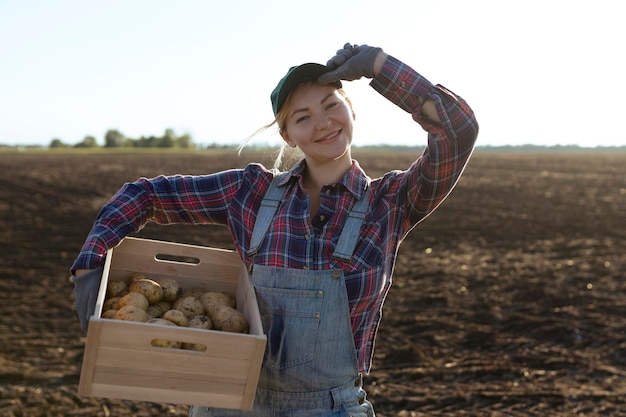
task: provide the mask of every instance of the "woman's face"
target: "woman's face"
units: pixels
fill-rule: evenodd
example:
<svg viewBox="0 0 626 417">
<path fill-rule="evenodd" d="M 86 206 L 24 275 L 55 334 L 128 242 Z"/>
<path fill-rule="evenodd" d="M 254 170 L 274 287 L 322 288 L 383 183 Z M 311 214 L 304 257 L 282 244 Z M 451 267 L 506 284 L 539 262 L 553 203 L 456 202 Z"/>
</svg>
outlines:
<svg viewBox="0 0 626 417">
<path fill-rule="evenodd" d="M 293 92 L 290 100 L 284 125 L 281 134 L 286 143 L 292 147 L 298 147 L 304 153 L 308 163 L 323 163 L 345 158 L 351 163 L 351 158 L 349 150 L 352 139 L 354 115 L 350 104 L 339 92 L 335 87 L 316 83 L 303 83 Z"/>
</svg>

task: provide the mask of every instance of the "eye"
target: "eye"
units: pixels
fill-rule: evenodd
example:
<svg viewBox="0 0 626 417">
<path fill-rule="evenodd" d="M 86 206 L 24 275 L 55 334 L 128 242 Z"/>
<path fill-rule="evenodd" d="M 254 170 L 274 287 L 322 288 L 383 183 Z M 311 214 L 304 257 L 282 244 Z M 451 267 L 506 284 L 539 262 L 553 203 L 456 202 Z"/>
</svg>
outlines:
<svg viewBox="0 0 626 417">
<path fill-rule="evenodd" d="M 297 124 L 305 121 L 309 119 L 309 117 L 307 114 L 306 116 L 302 116 L 296 119 L 295 123 Z"/>
<path fill-rule="evenodd" d="M 330 103 L 326 106 L 326 110 L 330 110 L 338 106 L 339 103 L 337 102 L 332 102 Z"/>
</svg>

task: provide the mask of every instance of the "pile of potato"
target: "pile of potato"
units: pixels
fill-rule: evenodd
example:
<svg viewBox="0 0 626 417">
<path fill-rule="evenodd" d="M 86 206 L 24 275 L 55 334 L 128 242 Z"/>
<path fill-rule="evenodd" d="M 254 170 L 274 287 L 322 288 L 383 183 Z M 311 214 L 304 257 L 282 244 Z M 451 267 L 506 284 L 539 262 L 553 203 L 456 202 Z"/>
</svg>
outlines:
<svg viewBox="0 0 626 417">
<path fill-rule="evenodd" d="M 102 318 L 135 321 L 155 324 L 188 327 L 242 333 L 249 333 L 248 323 L 244 316 L 236 309 L 236 300 L 233 295 L 225 292 L 208 291 L 200 288 L 196 288 L 184 290 L 175 279 L 167 278 L 160 278 L 150 279 L 140 273 L 133 273 L 127 281 L 119 280 L 112 280 L 108 282 L 103 310 Z M 196 346 L 173 341 L 157 340 L 153 345 L 164 347 L 195 349 Z"/>
</svg>

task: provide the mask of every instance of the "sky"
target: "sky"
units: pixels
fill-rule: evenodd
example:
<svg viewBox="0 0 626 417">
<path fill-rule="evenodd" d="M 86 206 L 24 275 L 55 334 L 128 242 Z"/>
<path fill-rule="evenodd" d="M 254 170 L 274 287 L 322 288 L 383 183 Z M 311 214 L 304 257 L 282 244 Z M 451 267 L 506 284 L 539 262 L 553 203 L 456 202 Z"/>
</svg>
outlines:
<svg viewBox="0 0 626 417">
<path fill-rule="evenodd" d="M 109 0 L 101 3 L 78 0 L 0 0 L 0 145 L 47 145 L 55 138 L 71 145 L 91 135 L 102 145 L 107 129 L 117 129 L 127 137 L 160 136 L 169 128 L 179 135 L 190 134 L 196 144 L 239 144 L 258 129 L 274 120 L 269 99 L 272 89 L 290 66 L 308 62 L 324 63 L 347 42 L 377 46 L 406 63 L 435 84 L 441 84 L 467 100 L 480 123 L 478 146 L 533 145 L 626 146 L 626 134 L 623 129 L 626 64 L 623 55 L 626 30 L 619 0 L 545 0 L 509 1 L 488 0 L 318 1 L 275 0 L 221 1 Z M 354 145 L 424 145 L 427 134 L 403 111 L 371 89 L 367 78 L 343 84 L 356 111 Z M 260 143 L 279 144 L 280 138 L 274 129 L 254 139 Z"/>
</svg>

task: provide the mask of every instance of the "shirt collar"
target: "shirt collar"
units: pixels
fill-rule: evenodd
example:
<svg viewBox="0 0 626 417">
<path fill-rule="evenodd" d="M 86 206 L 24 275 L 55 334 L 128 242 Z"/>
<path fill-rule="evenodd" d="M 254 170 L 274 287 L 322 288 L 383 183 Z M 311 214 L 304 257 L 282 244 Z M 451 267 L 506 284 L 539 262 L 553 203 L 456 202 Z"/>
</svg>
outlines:
<svg viewBox="0 0 626 417">
<path fill-rule="evenodd" d="M 362 197 L 369 185 L 371 180 L 362 169 L 357 160 L 352 160 L 351 168 L 345 173 L 338 183 L 342 185 L 358 199 Z M 289 174 L 280 179 L 279 186 L 283 186 L 291 181 L 292 177 L 301 178 L 306 166 L 306 162 L 303 158 L 289 170 Z"/>
</svg>

